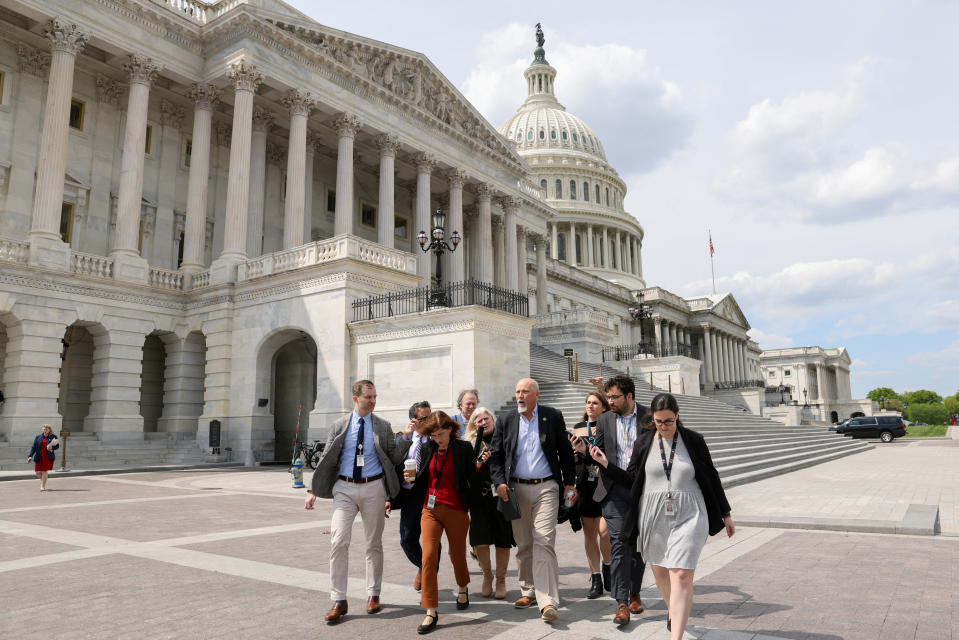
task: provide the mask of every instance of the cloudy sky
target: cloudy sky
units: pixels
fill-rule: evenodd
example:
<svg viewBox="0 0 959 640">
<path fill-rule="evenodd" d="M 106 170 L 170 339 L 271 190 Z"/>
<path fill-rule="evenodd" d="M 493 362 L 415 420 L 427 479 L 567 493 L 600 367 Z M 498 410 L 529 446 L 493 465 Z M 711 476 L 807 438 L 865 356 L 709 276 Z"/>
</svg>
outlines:
<svg viewBox="0 0 959 640">
<path fill-rule="evenodd" d="M 526 97 L 522 71 L 532 59 L 534 23 L 543 22 L 548 60 L 557 68 L 556 95 L 568 110 L 584 119 L 603 141 L 608 158 L 629 186 L 625 206 L 645 226 L 644 265 L 648 282 L 687 296 L 711 291 L 707 233 L 712 230 L 718 290 L 733 292 L 753 327 L 751 334 L 763 348 L 810 345 L 847 347 L 853 360 L 853 392 L 858 398 L 876 386 L 954 394 L 959 388 L 959 88 L 954 62 L 959 58 L 959 2 L 947 0 L 808 2 L 562 2 L 338 2 L 292 0 L 293 5 L 320 23 L 422 52 L 498 127 Z"/>
</svg>

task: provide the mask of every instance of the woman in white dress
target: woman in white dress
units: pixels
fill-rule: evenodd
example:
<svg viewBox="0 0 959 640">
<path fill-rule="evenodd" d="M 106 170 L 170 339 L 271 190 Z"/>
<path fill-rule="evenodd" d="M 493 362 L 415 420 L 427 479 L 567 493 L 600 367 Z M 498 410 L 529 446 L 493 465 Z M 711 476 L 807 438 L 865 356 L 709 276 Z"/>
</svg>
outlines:
<svg viewBox="0 0 959 640">
<path fill-rule="evenodd" d="M 616 481 L 631 487 L 633 508 L 638 512 L 630 519 L 638 524 L 638 535 L 643 557 L 651 564 L 657 586 L 667 606 L 667 625 L 674 640 L 682 639 L 691 610 L 694 572 L 707 537 L 723 530 L 731 537 L 735 531 L 729 505 L 704 439 L 696 432 L 684 427 L 680 421 L 678 404 L 672 394 L 662 393 L 653 398 L 650 408 L 651 420 L 644 421 L 647 428 L 636 440 L 628 468 L 624 470 L 609 463 L 600 449 L 591 446 L 589 455 Z"/>
</svg>

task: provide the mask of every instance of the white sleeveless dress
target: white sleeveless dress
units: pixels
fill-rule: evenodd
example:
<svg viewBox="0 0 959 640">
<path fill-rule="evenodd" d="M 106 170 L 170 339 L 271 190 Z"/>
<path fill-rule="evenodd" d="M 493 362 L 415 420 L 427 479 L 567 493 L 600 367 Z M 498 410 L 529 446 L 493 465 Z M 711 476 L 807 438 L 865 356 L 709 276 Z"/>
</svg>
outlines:
<svg viewBox="0 0 959 640">
<path fill-rule="evenodd" d="M 646 478 L 641 502 L 639 518 L 639 541 L 643 558 L 649 563 L 668 568 L 695 569 L 703 547 L 708 536 L 708 517 L 702 492 L 695 479 L 694 468 L 681 435 L 677 438 L 677 445 L 671 473 L 671 496 L 676 499 L 676 516 L 666 516 L 664 499 L 670 490 L 664 470 L 659 446 L 660 436 L 655 434 L 645 467 Z M 671 438 L 663 443 L 668 462 L 672 443 Z"/>
</svg>

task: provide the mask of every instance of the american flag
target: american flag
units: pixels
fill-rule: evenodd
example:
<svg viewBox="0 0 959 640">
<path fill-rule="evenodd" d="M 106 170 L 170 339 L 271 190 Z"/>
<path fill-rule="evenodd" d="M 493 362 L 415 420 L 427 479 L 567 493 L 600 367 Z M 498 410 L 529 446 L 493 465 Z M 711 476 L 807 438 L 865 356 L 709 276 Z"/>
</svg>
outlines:
<svg viewBox="0 0 959 640">
<path fill-rule="evenodd" d="M 715 253 L 715 251 L 713 243 L 711 237 L 711 232 L 709 235 L 709 245 L 710 257 L 712 257 Z"/>
</svg>

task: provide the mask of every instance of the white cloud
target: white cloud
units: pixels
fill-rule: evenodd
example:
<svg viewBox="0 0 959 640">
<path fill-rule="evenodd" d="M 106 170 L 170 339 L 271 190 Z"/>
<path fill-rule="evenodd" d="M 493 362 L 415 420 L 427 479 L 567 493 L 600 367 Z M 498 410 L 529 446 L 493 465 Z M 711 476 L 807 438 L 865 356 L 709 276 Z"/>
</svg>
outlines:
<svg viewBox="0 0 959 640">
<path fill-rule="evenodd" d="M 862 159 L 856 161 L 847 167 L 815 176 L 810 180 L 809 199 L 811 203 L 826 205 L 832 207 L 845 205 L 856 202 L 869 201 L 890 197 L 900 194 L 908 185 L 911 171 L 901 154 L 882 148 L 873 148 L 866 151 Z"/>
<path fill-rule="evenodd" d="M 959 363 L 959 340 L 957 340 L 941 349 L 922 352 L 911 355 L 908 359 L 911 363 L 919 365 L 938 365 L 945 363 L 953 366 L 952 368 L 959 368 L 954 366 Z"/>
<path fill-rule="evenodd" d="M 927 317 L 934 327 L 959 329 L 959 299 L 952 299 L 935 303 L 928 308 Z"/>
<path fill-rule="evenodd" d="M 791 347 L 795 345 L 794 340 L 789 337 L 763 331 L 753 326 L 748 333 L 749 337 L 758 343 L 761 349 L 766 350 Z"/>
</svg>

